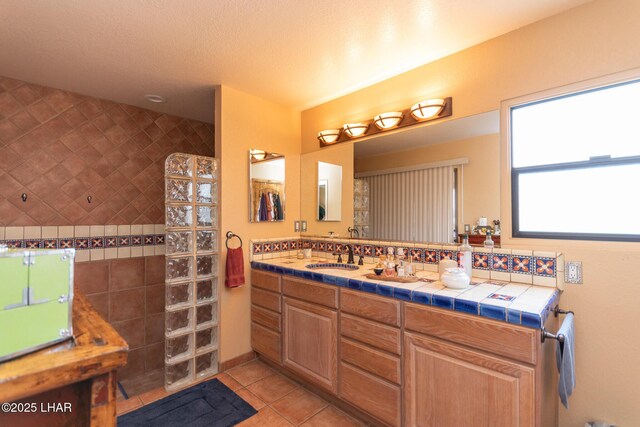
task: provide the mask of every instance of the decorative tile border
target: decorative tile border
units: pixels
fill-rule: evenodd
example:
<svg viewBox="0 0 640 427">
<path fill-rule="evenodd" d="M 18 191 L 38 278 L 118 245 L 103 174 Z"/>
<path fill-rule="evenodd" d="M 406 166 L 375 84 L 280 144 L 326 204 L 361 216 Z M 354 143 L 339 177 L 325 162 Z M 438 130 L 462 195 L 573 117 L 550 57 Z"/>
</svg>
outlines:
<svg viewBox="0 0 640 427">
<path fill-rule="evenodd" d="M 128 225 L 62 226 L 52 226 L 0 227 L 0 244 L 4 244 L 13 249 L 76 249 L 76 262 L 158 255 L 164 254 L 164 244 L 165 240 L 163 224 L 147 224 L 145 225 Z"/>
<path fill-rule="evenodd" d="M 72 248 L 78 251 L 82 250 L 97 249 L 105 249 L 103 241 L 112 242 L 121 242 L 117 244 L 113 243 L 109 244 L 105 247 L 126 247 L 141 246 L 140 239 L 137 242 L 132 239 L 133 236 L 111 236 L 104 238 L 89 238 L 85 237 L 71 238 L 52 238 L 35 240 L 31 239 L 7 240 L 0 240 L 0 245 L 5 244 L 10 249 L 70 249 Z M 149 240 L 145 240 L 145 246 L 153 246 L 164 245 L 164 235 L 154 235 L 144 235 L 145 239 L 149 236 Z"/>
</svg>

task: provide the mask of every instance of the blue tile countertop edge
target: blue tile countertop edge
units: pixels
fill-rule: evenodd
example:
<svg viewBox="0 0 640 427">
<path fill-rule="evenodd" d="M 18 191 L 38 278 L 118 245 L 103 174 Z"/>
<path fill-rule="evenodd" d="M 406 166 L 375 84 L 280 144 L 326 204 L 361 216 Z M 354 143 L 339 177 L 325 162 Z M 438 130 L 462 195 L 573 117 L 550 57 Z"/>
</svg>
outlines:
<svg viewBox="0 0 640 427">
<path fill-rule="evenodd" d="M 513 309 L 501 306 L 464 300 L 448 296 L 405 289 L 363 280 L 325 274 L 310 270 L 302 270 L 265 263 L 258 261 L 251 261 L 251 268 L 295 277 L 346 288 L 393 298 L 404 301 L 441 308 L 518 325 L 535 328 L 541 328 L 553 311 L 559 300 L 560 292 L 556 289 L 545 305 L 541 312 L 535 313 Z"/>
</svg>

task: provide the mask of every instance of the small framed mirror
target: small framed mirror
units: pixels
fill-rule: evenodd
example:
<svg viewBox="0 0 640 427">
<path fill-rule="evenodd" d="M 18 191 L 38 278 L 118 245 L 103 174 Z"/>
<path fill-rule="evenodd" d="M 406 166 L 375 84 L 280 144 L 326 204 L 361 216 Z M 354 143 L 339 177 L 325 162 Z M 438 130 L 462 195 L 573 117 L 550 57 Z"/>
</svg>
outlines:
<svg viewBox="0 0 640 427">
<path fill-rule="evenodd" d="M 283 155 L 258 149 L 250 149 L 249 154 L 250 188 L 250 222 L 274 222 L 283 221 L 285 217 L 285 159 Z"/>
<path fill-rule="evenodd" d="M 342 210 L 342 166 L 323 162 L 318 162 L 318 181 L 317 221 L 340 221 Z"/>
</svg>

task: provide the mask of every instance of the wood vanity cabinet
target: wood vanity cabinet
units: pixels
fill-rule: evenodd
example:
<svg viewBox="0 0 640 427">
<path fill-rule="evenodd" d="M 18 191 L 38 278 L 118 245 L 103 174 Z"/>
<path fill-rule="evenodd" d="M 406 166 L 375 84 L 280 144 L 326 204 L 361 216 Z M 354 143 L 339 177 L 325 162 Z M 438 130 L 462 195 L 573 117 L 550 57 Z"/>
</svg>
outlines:
<svg viewBox="0 0 640 427">
<path fill-rule="evenodd" d="M 533 426 L 535 421 L 533 400 L 534 394 L 534 369 L 486 355 L 480 352 L 470 351 L 461 346 L 452 345 L 406 332 L 404 340 L 406 354 L 404 360 L 405 413 L 407 425 L 434 426 Z"/>
<path fill-rule="evenodd" d="M 403 372 L 404 408 L 404 423 L 408 426 L 536 426 L 543 427 L 557 425 L 557 397 L 553 348 L 554 342 L 541 343 L 539 330 L 514 325 L 417 304 L 404 303 Z"/>
<path fill-rule="evenodd" d="M 339 397 L 344 400 L 391 426 L 400 426 L 402 416 L 401 395 L 401 356 L 400 302 L 392 299 L 350 290 L 342 289 L 340 293 L 341 303 L 341 352 Z"/>
<path fill-rule="evenodd" d="M 278 364 L 282 364 L 282 337 L 281 276 L 279 275 L 256 270 L 252 270 L 251 275 L 252 284 L 251 293 L 251 338 L 252 348 L 263 356 Z"/>
<path fill-rule="evenodd" d="M 338 388 L 338 298 L 336 287 L 284 277 L 283 282 L 283 331 L 284 335 L 283 352 L 283 365 L 315 385 L 333 394 L 337 394 Z"/>
<path fill-rule="evenodd" d="M 540 330 L 462 313 L 306 280 L 254 270 L 252 274 L 252 342 L 254 350 L 306 382 L 337 397 L 344 405 L 367 414 L 372 424 L 390 426 L 496 426 L 549 427 L 557 425 L 557 375 L 553 341 L 541 343 Z M 557 319 L 550 315 L 545 327 L 557 331 Z"/>
</svg>

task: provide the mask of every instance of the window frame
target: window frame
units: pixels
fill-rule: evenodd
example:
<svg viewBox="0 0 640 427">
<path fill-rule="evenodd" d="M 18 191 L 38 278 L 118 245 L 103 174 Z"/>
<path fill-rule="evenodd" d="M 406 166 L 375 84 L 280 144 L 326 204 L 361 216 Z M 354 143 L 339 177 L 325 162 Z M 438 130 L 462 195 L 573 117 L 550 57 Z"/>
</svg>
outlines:
<svg viewBox="0 0 640 427">
<path fill-rule="evenodd" d="M 640 82 L 640 78 L 635 78 L 614 82 L 602 83 L 596 86 L 577 88 L 569 92 L 565 92 L 519 103 L 515 103 L 507 106 L 508 110 L 509 128 L 508 133 L 511 198 L 511 232 L 513 238 L 549 239 L 560 240 L 616 241 L 621 242 L 640 242 L 640 234 L 583 233 L 573 233 L 534 231 L 521 231 L 519 225 L 519 177 L 524 174 L 572 170 L 579 170 L 636 164 L 640 164 L 640 155 L 614 158 L 607 156 L 597 156 L 585 161 L 566 162 L 532 166 L 513 167 L 513 111 L 528 106 L 564 98 Z"/>
</svg>

